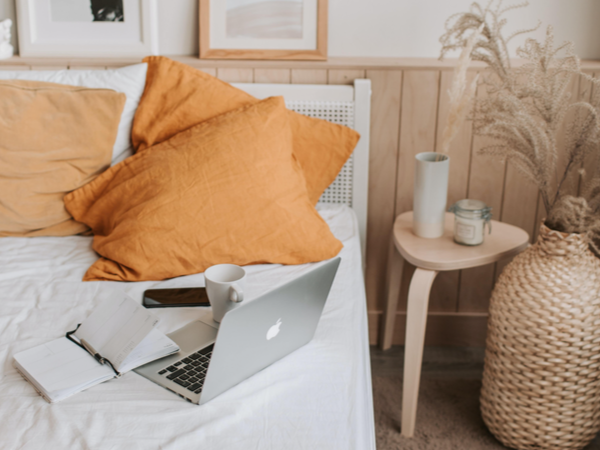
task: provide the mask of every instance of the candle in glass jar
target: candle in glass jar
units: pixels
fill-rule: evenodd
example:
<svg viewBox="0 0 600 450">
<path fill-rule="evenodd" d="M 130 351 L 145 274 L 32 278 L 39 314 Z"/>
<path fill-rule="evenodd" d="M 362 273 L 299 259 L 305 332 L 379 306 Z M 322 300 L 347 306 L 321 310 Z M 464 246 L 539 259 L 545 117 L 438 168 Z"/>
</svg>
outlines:
<svg viewBox="0 0 600 450">
<path fill-rule="evenodd" d="M 449 209 L 455 214 L 454 240 L 460 244 L 473 246 L 482 244 L 484 240 L 485 226 L 491 220 L 491 209 L 484 202 L 476 200 L 465 199 L 458 202 Z"/>
</svg>

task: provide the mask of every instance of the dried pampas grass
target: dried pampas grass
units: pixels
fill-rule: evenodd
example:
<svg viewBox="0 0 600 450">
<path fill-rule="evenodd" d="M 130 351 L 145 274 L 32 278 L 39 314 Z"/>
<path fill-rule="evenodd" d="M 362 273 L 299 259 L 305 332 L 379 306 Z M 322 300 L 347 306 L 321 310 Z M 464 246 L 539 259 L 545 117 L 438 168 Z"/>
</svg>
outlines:
<svg viewBox="0 0 600 450">
<path fill-rule="evenodd" d="M 454 75 L 452 85 L 448 92 L 450 106 L 448 115 L 442 137 L 441 149 L 443 154 L 447 154 L 452 141 L 458 132 L 468 112 L 471 101 L 475 94 L 479 75 L 474 78 L 471 83 L 467 87 L 467 70 L 471 61 L 471 54 L 476 42 L 480 35 L 483 28 L 483 23 L 478 29 L 474 31 L 468 39 L 462 51 L 454 70 Z"/>
<path fill-rule="evenodd" d="M 441 56 L 456 49 L 470 49 L 471 60 L 486 62 L 491 74 L 481 81 L 488 95 L 474 99 L 472 113 L 474 134 L 492 139 L 492 144 L 482 149 L 482 153 L 506 159 L 539 187 L 541 197 L 548 215 L 548 225 L 569 233 L 590 233 L 595 243 L 600 242 L 600 167 L 593 173 L 581 177 L 583 182 L 582 196 L 578 196 L 578 183 L 568 183 L 577 178 L 585 159 L 600 156 L 600 81 L 583 73 L 571 42 L 555 46 L 552 28 L 548 26 L 544 42 L 528 38 L 516 53 L 524 60 L 524 64 L 512 68 L 507 48 L 510 41 L 517 36 L 536 29 L 518 31 L 505 39 L 502 31 L 507 22 L 503 15 L 509 11 L 527 6 L 527 2 L 510 6 L 503 6 L 503 0 L 491 0 L 485 8 L 474 2 L 469 11 L 451 16 L 446 23 L 446 32 L 440 39 L 442 46 Z M 573 103 L 570 97 L 569 84 L 573 76 L 583 77 L 593 88 L 590 102 L 581 101 Z M 559 153 L 566 155 L 566 164 L 559 165 Z M 472 43 L 466 36 L 481 33 Z M 558 139 L 561 132 L 565 132 L 564 139 Z M 453 136 L 452 130 L 448 130 L 448 136 Z"/>
</svg>

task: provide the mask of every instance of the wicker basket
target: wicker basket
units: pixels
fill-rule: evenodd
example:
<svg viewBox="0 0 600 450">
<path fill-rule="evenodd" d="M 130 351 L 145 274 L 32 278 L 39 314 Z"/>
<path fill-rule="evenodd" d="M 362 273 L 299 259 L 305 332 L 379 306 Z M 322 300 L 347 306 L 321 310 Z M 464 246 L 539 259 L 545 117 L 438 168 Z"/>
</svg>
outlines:
<svg viewBox="0 0 600 450">
<path fill-rule="evenodd" d="M 505 268 L 498 281 L 491 299 L 481 400 L 481 409 L 484 421 L 492 433 L 506 446 L 518 449 L 581 449 L 591 441 L 600 429 L 600 260 L 589 250 L 587 236 L 554 232 L 542 224 L 538 242 L 519 255 Z"/>
</svg>

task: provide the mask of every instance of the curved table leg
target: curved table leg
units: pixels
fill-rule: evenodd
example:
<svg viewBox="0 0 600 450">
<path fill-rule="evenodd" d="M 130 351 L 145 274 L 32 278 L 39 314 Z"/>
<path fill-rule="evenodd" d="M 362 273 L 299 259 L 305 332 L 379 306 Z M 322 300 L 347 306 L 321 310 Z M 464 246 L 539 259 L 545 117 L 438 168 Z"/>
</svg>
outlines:
<svg viewBox="0 0 600 450">
<path fill-rule="evenodd" d="M 392 237 L 389 250 L 386 285 L 387 289 L 386 296 L 386 302 L 383 313 L 382 327 L 380 334 L 380 343 L 382 350 L 386 350 L 390 348 L 392 344 L 393 335 L 396 318 L 397 307 L 400 291 L 403 272 L 404 260 L 396 248 Z"/>
<path fill-rule="evenodd" d="M 411 438 L 414 434 L 422 361 L 429 297 L 432 284 L 438 272 L 417 268 L 411 280 L 408 297 L 404 365 L 401 432 L 403 436 Z"/>
</svg>

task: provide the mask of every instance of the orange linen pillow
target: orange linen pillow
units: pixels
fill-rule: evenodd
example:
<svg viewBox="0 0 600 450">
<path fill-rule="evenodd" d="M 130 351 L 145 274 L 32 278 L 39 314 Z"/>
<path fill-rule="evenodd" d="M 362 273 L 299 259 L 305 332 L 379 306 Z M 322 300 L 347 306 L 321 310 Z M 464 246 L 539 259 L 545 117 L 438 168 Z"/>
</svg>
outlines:
<svg viewBox="0 0 600 450">
<path fill-rule="evenodd" d="M 292 137 L 284 102 L 281 97 L 274 97 L 217 117 L 193 127 L 112 167 L 89 184 L 65 197 L 66 208 L 76 219 L 90 226 L 94 233 L 93 248 L 103 257 L 94 263 L 84 276 L 84 280 L 110 280 L 127 281 L 158 280 L 201 272 L 214 264 L 227 263 L 242 265 L 261 263 L 298 264 L 327 259 L 336 255 L 342 247 L 308 199 L 305 184 L 299 167 L 292 154 Z"/>
<path fill-rule="evenodd" d="M 63 198 L 65 194 L 88 183 L 110 165 L 113 147 L 126 96 L 111 90 L 76 87 L 44 82 L 8 80 L 0 82 L 0 236 L 63 236 L 76 234 L 89 230 L 86 226 L 73 220 L 65 208 Z"/>
<path fill-rule="evenodd" d="M 132 131 L 132 139 L 135 150 L 140 151 L 166 140 L 178 133 L 213 117 L 249 104 L 256 103 L 257 99 L 233 86 L 192 67 L 160 56 L 151 56 L 144 59 L 148 66 L 145 90 L 135 116 Z M 325 189 L 334 181 L 340 170 L 352 153 L 359 138 L 359 134 L 350 128 L 319 119 L 311 118 L 289 110 L 289 119 L 293 137 L 293 151 L 302 169 L 306 182 L 309 197 L 312 203 L 316 204 Z"/>
</svg>

